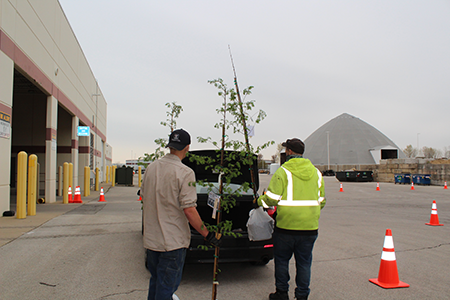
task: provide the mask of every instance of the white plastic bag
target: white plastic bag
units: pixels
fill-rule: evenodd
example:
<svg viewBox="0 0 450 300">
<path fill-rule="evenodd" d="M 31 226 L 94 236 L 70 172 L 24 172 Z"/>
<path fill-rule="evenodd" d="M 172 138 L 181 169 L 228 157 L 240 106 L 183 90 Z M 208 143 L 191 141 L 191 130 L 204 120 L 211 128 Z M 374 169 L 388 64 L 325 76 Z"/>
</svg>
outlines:
<svg viewBox="0 0 450 300">
<path fill-rule="evenodd" d="M 249 219 L 247 223 L 248 232 L 248 236 L 250 241 L 259 241 L 271 239 L 272 235 L 274 226 L 274 220 L 269 216 L 267 212 L 264 211 L 262 207 L 255 208 L 257 209 L 252 209 L 249 214 Z"/>
</svg>

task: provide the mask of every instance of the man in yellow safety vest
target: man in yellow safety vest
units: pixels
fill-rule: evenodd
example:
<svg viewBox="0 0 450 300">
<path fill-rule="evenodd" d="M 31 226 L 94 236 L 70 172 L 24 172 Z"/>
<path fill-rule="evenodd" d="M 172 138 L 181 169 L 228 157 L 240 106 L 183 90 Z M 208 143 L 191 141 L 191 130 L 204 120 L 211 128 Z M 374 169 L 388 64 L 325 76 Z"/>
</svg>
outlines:
<svg viewBox="0 0 450 300">
<path fill-rule="evenodd" d="M 315 241 L 318 235 L 318 222 L 321 210 L 326 204 L 323 178 L 321 172 L 313 166 L 310 160 L 303 158 L 305 146 L 301 140 L 294 138 L 288 140 L 281 145 L 286 148 L 287 160 L 274 174 L 270 182 L 267 193 L 258 199 L 258 205 L 265 207 L 272 206 L 277 206 L 275 218 L 276 222 L 273 236 L 274 244 L 274 253 L 276 288 L 276 292 L 269 295 L 270 300 L 282 300 L 289 299 L 288 293 L 289 285 L 289 262 L 293 254 L 296 261 L 296 284 L 295 295 L 296 299 L 307 299 L 310 292 L 309 286 L 311 274 L 312 252 Z"/>
</svg>

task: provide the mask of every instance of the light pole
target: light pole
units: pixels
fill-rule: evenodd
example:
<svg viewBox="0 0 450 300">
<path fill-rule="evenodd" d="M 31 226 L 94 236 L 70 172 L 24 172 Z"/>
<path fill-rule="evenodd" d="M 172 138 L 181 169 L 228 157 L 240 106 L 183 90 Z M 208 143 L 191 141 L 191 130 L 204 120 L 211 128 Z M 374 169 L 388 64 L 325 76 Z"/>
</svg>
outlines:
<svg viewBox="0 0 450 300">
<path fill-rule="evenodd" d="M 419 139 L 419 134 L 421 133 L 417 133 L 417 156 L 420 156 Z"/>
<path fill-rule="evenodd" d="M 97 141 L 98 127 L 97 129 L 98 123 L 98 96 L 100 96 L 102 95 L 98 93 L 98 82 L 96 78 L 96 93 L 91 95 L 96 97 L 96 101 L 95 120 L 95 124 L 93 124 L 95 127 L 96 133 L 95 131 L 94 144 L 94 166 L 93 168 L 95 173 L 95 169 L 97 168 L 96 156 L 97 146 Z"/>
<path fill-rule="evenodd" d="M 327 148 L 328 164 L 328 170 L 330 170 L 330 160 L 329 145 L 329 131 L 326 131 L 327 135 Z"/>
</svg>

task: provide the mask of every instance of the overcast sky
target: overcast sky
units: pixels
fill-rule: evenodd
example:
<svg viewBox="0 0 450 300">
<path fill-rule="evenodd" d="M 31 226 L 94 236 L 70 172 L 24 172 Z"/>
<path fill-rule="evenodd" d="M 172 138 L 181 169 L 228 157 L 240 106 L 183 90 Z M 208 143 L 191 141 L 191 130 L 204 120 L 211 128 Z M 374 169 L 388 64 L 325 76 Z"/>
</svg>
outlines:
<svg viewBox="0 0 450 300">
<path fill-rule="evenodd" d="M 348 113 L 374 126 L 403 149 L 409 144 L 443 149 L 450 146 L 449 120 L 450 100 L 450 1 L 446 0 L 397 0 L 311 1 L 301 0 L 283 1 L 248 1 L 192 0 L 188 1 L 108 0 L 60 0 L 61 5 L 95 75 L 108 104 L 107 142 L 113 147 L 113 163 L 140 156 L 155 149 L 154 139 L 168 136 L 168 130 L 159 123 L 167 118 L 165 103 L 175 101 L 185 109 L 178 120 L 178 127 L 189 131 L 194 140 L 199 136 L 220 140 L 221 133 L 212 127 L 220 120 L 215 111 L 222 103 L 216 88 L 209 84 L 208 80 L 223 78 L 229 87 L 233 87 L 233 75 L 228 49 L 230 44 L 235 64 L 240 89 L 253 84 L 253 94 L 246 100 L 256 100 L 256 108 L 264 110 L 268 116 L 262 123 L 257 125 L 252 142 L 255 146 L 270 140 L 281 142 L 288 138 L 297 137 L 304 140 L 323 124 L 343 113 Z M 276 153 L 276 145 L 263 152 L 265 159 Z M 211 147 L 194 141 L 190 149 Z"/>
</svg>

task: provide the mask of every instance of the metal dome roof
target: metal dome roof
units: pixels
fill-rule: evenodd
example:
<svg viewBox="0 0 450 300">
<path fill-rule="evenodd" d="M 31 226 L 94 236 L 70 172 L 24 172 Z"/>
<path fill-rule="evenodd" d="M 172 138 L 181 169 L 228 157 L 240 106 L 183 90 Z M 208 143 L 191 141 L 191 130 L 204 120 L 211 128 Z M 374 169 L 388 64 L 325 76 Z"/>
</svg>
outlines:
<svg viewBox="0 0 450 300">
<path fill-rule="evenodd" d="M 375 164 L 377 162 L 371 152 L 382 149 L 398 149 L 398 158 L 405 158 L 403 151 L 392 141 L 377 129 L 356 117 L 346 113 L 343 113 L 323 125 L 310 135 L 305 141 L 305 150 L 304 157 L 310 159 L 313 164 L 320 165 L 328 165 L 328 148 L 329 154 L 330 165 Z"/>
</svg>

